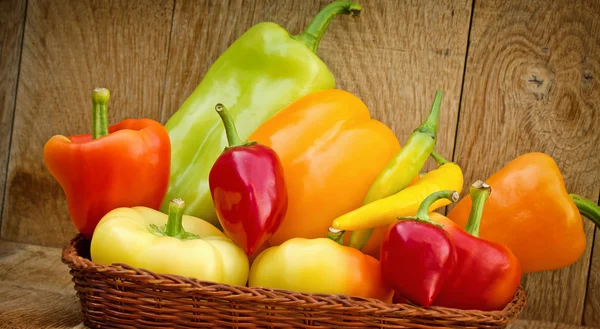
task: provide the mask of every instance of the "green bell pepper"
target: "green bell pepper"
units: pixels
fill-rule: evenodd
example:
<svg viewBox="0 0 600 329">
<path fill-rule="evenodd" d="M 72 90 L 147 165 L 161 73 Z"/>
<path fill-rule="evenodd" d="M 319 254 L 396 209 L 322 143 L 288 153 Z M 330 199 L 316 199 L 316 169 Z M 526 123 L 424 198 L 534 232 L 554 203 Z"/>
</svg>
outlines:
<svg viewBox="0 0 600 329">
<path fill-rule="evenodd" d="M 208 184 L 208 174 L 213 164 L 228 144 L 220 118 L 214 110 L 216 104 L 220 103 L 227 107 L 235 123 L 240 137 L 243 141 L 267 119 L 300 97 L 316 91 L 335 87 L 335 77 L 316 53 L 319 42 L 331 20 L 338 14 L 359 15 L 362 9 L 360 5 L 350 1 L 336 1 L 323 8 L 315 17 L 302 34 L 292 36 L 283 27 L 271 22 L 261 22 L 250 28 L 225 51 L 212 65 L 198 86 L 165 125 L 171 139 L 171 170 L 169 188 L 160 211 L 168 212 L 169 200 L 180 197 L 186 201 L 185 213 L 205 220 L 220 228 Z"/>
</svg>

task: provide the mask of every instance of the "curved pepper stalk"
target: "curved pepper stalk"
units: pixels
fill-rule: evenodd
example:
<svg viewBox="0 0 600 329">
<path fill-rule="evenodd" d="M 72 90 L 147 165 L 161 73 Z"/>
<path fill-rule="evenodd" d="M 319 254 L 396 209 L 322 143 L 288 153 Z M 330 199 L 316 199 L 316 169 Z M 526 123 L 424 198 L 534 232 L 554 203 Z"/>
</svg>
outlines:
<svg viewBox="0 0 600 329">
<path fill-rule="evenodd" d="M 315 17 L 305 30 L 304 32 L 298 35 L 293 35 L 292 38 L 305 43 L 307 47 L 316 53 L 321 39 L 329 24 L 335 16 L 342 14 L 359 17 L 363 7 L 356 3 L 351 1 L 336 1 L 323 8 Z"/>
</svg>

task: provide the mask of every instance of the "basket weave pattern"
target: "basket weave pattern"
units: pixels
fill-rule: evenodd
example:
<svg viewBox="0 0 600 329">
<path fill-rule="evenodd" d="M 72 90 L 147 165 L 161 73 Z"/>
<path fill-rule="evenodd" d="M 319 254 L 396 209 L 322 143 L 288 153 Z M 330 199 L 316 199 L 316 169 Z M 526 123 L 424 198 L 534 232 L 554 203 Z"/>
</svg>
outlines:
<svg viewBox="0 0 600 329">
<path fill-rule="evenodd" d="M 63 250 L 62 261 L 69 266 L 86 325 L 92 328 L 301 328 L 387 328 L 504 328 L 516 319 L 524 307 L 526 298 L 521 286 L 513 299 L 501 312 L 468 311 L 438 307 L 425 309 L 417 306 L 404 304 L 388 304 L 375 299 L 323 294 L 313 294 L 212 283 L 174 275 L 159 274 L 122 264 L 107 266 L 92 263 L 89 256 L 89 242 L 78 234 Z"/>
</svg>

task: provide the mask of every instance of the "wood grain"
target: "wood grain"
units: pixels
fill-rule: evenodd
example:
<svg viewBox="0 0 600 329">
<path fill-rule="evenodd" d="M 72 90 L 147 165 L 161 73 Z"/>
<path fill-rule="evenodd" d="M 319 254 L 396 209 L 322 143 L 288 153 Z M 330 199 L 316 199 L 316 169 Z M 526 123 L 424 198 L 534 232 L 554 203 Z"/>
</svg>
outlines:
<svg viewBox="0 0 600 329">
<path fill-rule="evenodd" d="M 255 1 L 238 0 L 228 1 L 177 1 L 174 8 L 168 65 L 165 77 L 165 89 L 163 105 L 161 111 L 161 122 L 165 123 L 178 109 L 201 81 L 203 76 L 212 64 L 229 45 L 251 26 L 252 15 Z"/>
<path fill-rule="evenodd" d="M 597 228 L 595 234 L 592 256 L 587 286 L 587 291 L 585 303 L 584 315 L 582 324 L 584 325 L 600 327 L 600 229 Z"/>
<path fill-rule="evenodd" d="M 318 53 L 337 78 L 337 86 L 354 93 L 363 99 L 369 107 L 373 116 L 391 127 L 403 143 L 415 127 L 423 121 L 431 106 L 436 89 L 443 89 L 445 93 L 441 118 L 439 143 L 440 151 L 451 156 L 453 147 L 471 6 L 470 0 L 448 0 L 435 2 L 403 1 L 359 1 L 363 8 L 362 16 L 356 19 L 340 15 L 331 23 L 321 42 Z M 173 22 L 173 29 L 165 87 L 172 92 L 166 93 L 161 121 L 165 122 L 178 108 L 197 85 L 214 60 L 237 38 L 250 26 L 261 21 L 272 21 L 287 29 L 292 34 L 300 33 L 318 11 L 331 1 L 287 1 L 266 0 L 262 1 L 221 1 L 177 2 Z"/>
<path fill-rule="evenodd" d="M 72 328 L 81 323 L 82 319 L 79 302 L 74 293 L 68 294 L 64 294 L 43 290 L 25 288 L 0 282 L 0 324 L 0 328 L 6 329 L 45 328 L 53 329 Z"/>
<path fill-rule="evenodd" d="M 529 320 L 523 320 L 519 319 L 513 323 L 514 324 L 509 325 L 507 329 L 592 329 L 598 327 L 589 327 L 585 326 L 572 325 L 561 323 L 548 322 Z"/>
<path fill-rule="evenodd" d="M 91 132 L 91 91 L 100 85 L 112 91 L 109 107 L 109 124 L 130 117 L 145 117 L 159 119 L 164 86 L 163 80 L 166 68 L 168 44 L 174 0 L 134 2 L 114 0 L 100 3 L 76 1 L 32 1 L 28 7 L 10 160 L 7 183 L 7 196 L 4 210 L 1 236 L 5 239 L 51 246 L 61 246 L 76 233 L 69 219 L 63 191 L 50 175 L 44 166 L 42 154 L 44 143 L 54 134 L 71 134 Z"/>
<path fill-rule="evenodd" d="M 26 0 L 17 0 L 15 1 L 0 1 L 0 31 L 0 222 L 1 220 L 1 211 L 4 199 L 6 174 L 14 113 L 16 95 L 16 91 L 22 45 L 21 46 L 25 16 Z"/>
<path fill-rule="evenodd" d="M 416 1 L 375 1 L 365 0 L 360 2 L 364 9 L 358 20 L 345 19 L 332 25 L 323 39 L 319 53 L 336 76 L 338 87 L 354 93 L 363 99 L 374 117 L 389 126 L 395 133 L 403 146 L 415 128 L 422 123 L 429 112 L 437 89 L 444 90 L 436 150 L 447 157 L 452 157 L 459 105 L 472 4 L 470 0 Z M 433 160 L 426 168 L 433 169 Z"/>
<path fill-rule="evenodd" d="M 591 0 L 578 2 L 568 5 L 561 1 L 545 1 L 491 0 L 476 2 L 474 13 L 456 148 L 456 159 L 465 171 L 465 186 L 475 180 L 487 177 L 518 155 L 532 151 L 546 152 L 555 159 L 564 176 L 568 190 L 594 200 L 598 197 L 600 185 L 600 155 L 597 151 L 600 140 L 600 90 L 598 86 L 600 74 L 600 2 Z M 586 221 L 585 230 L 588 244 L 585 253 L 577 263 L 561 270 L 527 275 L 524 281 L 528 296 L 528 306 L 521 318 L 576 324 L 580 324 L 582 319 L 593 233 L 593 226 Z"/>
<path fill-rule="evenodd" d="M 61 249 L 36 246 L 12 242 L 0 241 L 0 328 L 12 329 L 39 328 L 65 329 L 77 327 L 82 321 L 81 311 L 79 301 L 76 297 L 68 267 L 61 262 Z"/>
<path fill-rule="evenodd" d="M 22 288 L 38 289 L 61 293 L 69 293 L 74 291 L 68 266 L 61 262 L 62 250 L 58 248 L 54 248 L 4 241 L 0 240 L 0 282 L 15 284 Z"/>
</svg>

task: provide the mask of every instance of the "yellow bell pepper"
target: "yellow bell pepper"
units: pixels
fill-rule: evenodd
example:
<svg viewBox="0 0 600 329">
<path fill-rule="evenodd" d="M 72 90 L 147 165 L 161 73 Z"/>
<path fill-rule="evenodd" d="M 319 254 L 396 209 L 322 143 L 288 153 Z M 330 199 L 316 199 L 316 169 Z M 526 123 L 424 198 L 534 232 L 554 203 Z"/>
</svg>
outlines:
<svg viewBox="0 0 600 329">
<path fill-rule="evenodd" d="M 170 202 L 168 216 L 161 212 L 147 207 L 117 208 L 106 214 L 98 224 L 91 241 L 91 260 L 96 263 L 106 265 L 114 263 L 123 263 L 157 273 L 180 275 L 206 281 L 235 285 L 245 285 L 248 279 L 249 262 L 245 252 L 211 224 L 196 217 L 183 215 L 184 202 L 178 198 Z"/>
<path fill-rule="evenodd" d="M 393 195 L 374 201 L 341 216 L 335 219 L 332 224 L 334 228 L 342 230 L 361 230 L 389 225 L 395 223 L 398 217 L 414 216 L 417 212 L 418 208 L 425 198 L 434 192 L 441 190 L 452 190 L 460 192 L 462 190 L 463 180 L 462 170 L 457 164 L 447 161 L 434 151 L 430 154 L 436 161 L 438 168 L 431 171 L 426 174 L 413 184 Z M 449 204 L 452 201 L 445 199 L 440 199 L 432 204 L 429 210 L 431 211 Z"/>
<path fill-rule="evenodd" d="M 310 293 L 338 294 L 378 299 L 387 302 L 392 302 L 393 290 L 382 279 L 379 261 L 373 257 L 363 254 L 360 250 L 342 245 L 343 231 L 330 229 L 330 233 L 327 237 L 311 239 L 301 238 L 292 238 L 277 246 L 268 248 L 258 255 L 252 264 L 250 271 L 248 287 L 260 287 Z"/>
</svg>

